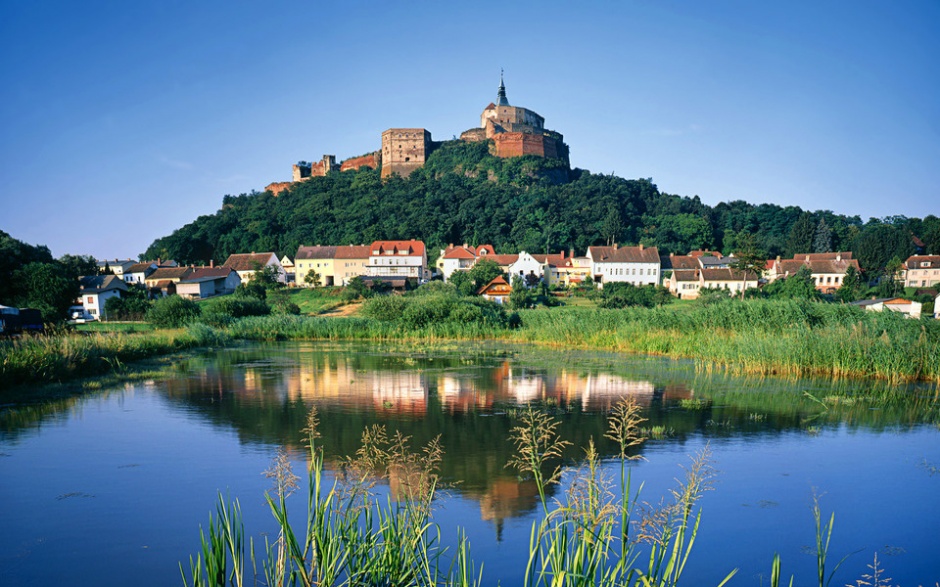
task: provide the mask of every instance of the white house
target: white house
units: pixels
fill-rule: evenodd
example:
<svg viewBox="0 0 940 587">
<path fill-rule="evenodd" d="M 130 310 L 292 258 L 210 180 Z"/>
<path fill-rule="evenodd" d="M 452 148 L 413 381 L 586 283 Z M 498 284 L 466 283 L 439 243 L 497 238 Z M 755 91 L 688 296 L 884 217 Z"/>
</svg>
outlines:
<svg viewBox="0 0 940 587">
<path fill-rule="evenodd" d="M 271 252 L 259 253 L 253 253 L 247 254 L 233 254 L 220 266 L 232 268 L 237 272 L 242 282 L 247 282 L 259 270 L 270 265 L 275 268 L 277 281 L 281 283 L 286 283 L 286 273 L 275 253 Z"/>
<path fill-rule="evenodd" d="M 105 260 L 97 262 L 99 273 L 111 273 L 123 279 L 125 271 L 139 262 L 131 259 L 114 259 L 112 260 Z M 104 272 L 106 268 L 108 272 Z"/>
<path fill-rule="evenodd" d="M 156 262 L 149 261 L 135 264 L 123 270 L 123 281 L 127 283 L 144 285 L 147 277 L 158 269 L 158 266 Z"/>
<path fill-rule="evenodd" d="M 80 284 L 80 295 L 81 303 L 86 314 L 97 320 L 104 318 L 106 300 L 115 297 L 120 297 L 122 292 L 128 291 L 128 287 L 122 279 L 114 275 L 99 275 L 97 276 L 84 276 L 79 278 Z"/>
<path fill-rule="evenodd" d="M 223 267 L 203 267 L 194 269 L 189 275 L 176 284 L 176 292 L 179 296 L 194 298 L 203 298 L 234 293 L 237 287 L 241 284 L 241 280 L 237 272 L 233 268 L 221 266 Z"/>
<path fill-rule="evenodd" d="M 591 263 L 591 273 L 595 282 L 600 283 L 623 282 L 638 286 L 647 285 L 659 285 L 661 276 L 661 265 L 658 249 L 654 247 L 646 247 L 642 244 L 635 247 L 620 247 L 616 244 L 610 247 L 605 246 L 589 247 L 587 255 Z"/>
<path fill-rule="evenodd" d="M 510 284 L 514 278 L 530 279 L 532 275 L 537 279 L 545 279 L 545 263 L 525 251 L 520 251 L 516 260 L 510 264 L 507 271 L 510 279 Z"/>
<path fill-rule="evenodd" d="M 375 241 L 370 246 L 368 276 L 381 278 L 414 279 L 419 283 L 428 282 L 429 274 L 427 267 L 427 258 L 425 244 L 421 241 L 409 240 L 411 241 Z"/>
<path fill-rule="evenodd" d="M 466 271 L 472 268 L 478 260 L 487 256 L 491 257 L 495 255 L 495 249 L 490 245 L 481 245 L 477 247 L 473 247 L 466 244 L 458 246 L 451 244 L 446 249 L 442 249 L 436 265 L 446 281 L 457 271 Z"/>
<path fill-rule="evenodd" d="M 906 287 L 919 288 L 925 288 L 940 284 L 940 255 L 916 255 L 910 257 L 906 260 L 902 278 Z"/>
<path fill-rule="evenodd" d="M 864 300 L 851 303 L 868 311 L 885 311 L 885 310 L 898 312 L 910 318 L 919 318 L 921 315 L 922 307 L 922 303 L 907 300 L 900 298 L 876 298 L 878 299 Z"/>
</svg>

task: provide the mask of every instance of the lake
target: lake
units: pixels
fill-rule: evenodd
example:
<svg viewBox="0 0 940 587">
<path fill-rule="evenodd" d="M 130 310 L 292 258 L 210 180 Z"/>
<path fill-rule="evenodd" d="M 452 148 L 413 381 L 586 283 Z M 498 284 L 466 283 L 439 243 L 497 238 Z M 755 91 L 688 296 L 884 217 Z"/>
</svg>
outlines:
<svg viewBox="0 0 940 587">
<path fill-rule="evenodd" d="M 875 554 L 895 585 L 928 586 L 940 580 L 940 558 L 935 540 L 940 528 L 940 403 L 935 385 L 895 387 L 864 381 L 749 379 L 698 371 L 690 361 L 488 344 L 441 345 L 274 343 L 210 350 L 181 358 L 153 380 L 75 394 L 37 405 L 5 399 L 0 418 L 0 585 L 180 585 L 180 565 L 199 549 L 199 526 L 205 527 L 219 492 L 241 502 L 247 534 L 258 540 L 277 531 L 263 497 L 272 482 L 264 476 L 280 446 L 286 449 L 299 475 L 306 469 L 302 429 L 310 406 L 317 406 L 328 470 L 335 470 L 342 456 L 355 454 L 364 427 L 377 423 L 410 436 L 418 447 L 439 435 L 445 452 L 440 474 L 447 487 L 433 515 L 449 541 L 464 527 L 487 585 L 521 584 L 531 526 L 541 510 L 535 487 L 505 466 L 515 451 L 508 437 L 520 405 L 536 405 L 558 418 L 562 436 L 574 444 L 566 453 L 562 486 L 552 488 L 559 498 L 592 437 L 610 470 L 616 468 L 613 443 L 605 438 L 607 410 L 622 397 L 634 397 L 655 436 L 641 446 L 631 467 L 634 483 L 644 483 L 641 499 L 655 504 L 674 485 L 693 455 L 708 446 L 717 472 L 713 490 L 705 494 L 700 532 L 684 575 L 689 586 L 715 584 L 734 567 L 740 569 L 730 585 L 765 585 L 774 553 L 780 553 L 785 576 L 796 574 L 796 585 L 812 584 L 816 570 L 812 501 L 817 494 L 825 516 L 836 512 L 829 568 L 849 554 L 832 585 L 856 584 Z M 291 498 L 295 512 L 306 507 L 303 491 Z"/>
</svg>

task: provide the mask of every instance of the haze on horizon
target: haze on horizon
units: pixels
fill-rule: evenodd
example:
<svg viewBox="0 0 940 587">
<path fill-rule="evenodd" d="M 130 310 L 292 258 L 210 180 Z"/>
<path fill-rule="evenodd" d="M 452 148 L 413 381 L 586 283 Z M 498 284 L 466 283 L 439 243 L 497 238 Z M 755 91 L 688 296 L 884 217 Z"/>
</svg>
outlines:
<svg viewBox="0 0 940 587">
<path fill-rule="evenodd" d="M 519 2 L 490 6 L 423 2 L 404 5 L 370 2 L 265 5 L 247 2 L 161 3 L 4 3 L 0 8 L 0 129 L 0 229 L 27 243 L 49 245 L 54 255 L 91 254 L 98 258 L 136 257 L 155 239 L 220 208 L 223 195 L 261 191 L 269 182 L 289 180 L 291 164 L 333 153 L 340 160 L 378 149 L 382 130 L 392 127 L 426 127 L 439 142 L 478 124 L 481 109 L 495 97 L 500 67 L 505 69 L 509 103 L 536 110 L 570 145 L 572 166 L 628 178 L 652 178 L 663 192 L 699 197 L 709 205 L 738 199 L 869 217 L 940 215 L 940 66 L 940 4 L 926 0 L 892 4 L 877 1 L 769 4 L 725 0 L 711 3 L 630 1 L 618 3 Z"/>
</svg>

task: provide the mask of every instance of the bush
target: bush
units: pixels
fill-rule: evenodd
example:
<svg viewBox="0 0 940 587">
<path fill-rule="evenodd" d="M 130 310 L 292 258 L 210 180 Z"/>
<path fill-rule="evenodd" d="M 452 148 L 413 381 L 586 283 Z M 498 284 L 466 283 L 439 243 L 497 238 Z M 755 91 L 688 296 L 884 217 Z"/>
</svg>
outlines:
<svg viewBox="0 0 940 587">
<path fill-rule="evenodd" d="M 266 315 L 270 313 L 270 308 L 263 300 L 245 295 L 228 295 L 215 298 L 203 304 L 200 322 L 219 328 L 228 327 L 235 319 L 250 316 Z"/>
<path fill-rule="evenodd" d="M 404 311 L 407 304 L 406 300 L 399 296 L 377 296 L 367 300 L 363 306 L 362 311 L 363 316 L 372 318 L 384 321 L 395 320 L 399 319 Z"/>
<path fill-rule="evenodd" d="M 147 314 L 147 320 L 155 326 L 166 328 L 178 328 L 195 321 L 201 314 L 200 308 L 196 302 L 176 295 L 157 299 Z"/>
</svg>

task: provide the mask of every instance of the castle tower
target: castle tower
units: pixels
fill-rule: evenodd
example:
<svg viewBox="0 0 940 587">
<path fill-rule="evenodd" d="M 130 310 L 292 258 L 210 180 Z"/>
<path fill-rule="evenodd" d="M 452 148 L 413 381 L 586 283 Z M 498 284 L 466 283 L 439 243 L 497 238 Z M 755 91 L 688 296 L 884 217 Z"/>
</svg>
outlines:
<svg viewBox="0 0 940 587">
<path fill-rule="evenodd" d="M 506 94 L 505 87 L 503 79 L 503 71 L 501 68 L 500 79 L 500 84 L 498 90 L 496 106 L 510 106 Z"/>
<path fill-rule="evenodd" d="M 395 173 L 404 178 L 408 177 L 414 170 L 423 166 L 431 149 L 431 134 L 424 128 L 392 128 L 382 133 L 381 172 L 381 177 L 385 178 Z"/>
</svg>

